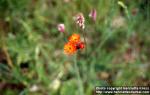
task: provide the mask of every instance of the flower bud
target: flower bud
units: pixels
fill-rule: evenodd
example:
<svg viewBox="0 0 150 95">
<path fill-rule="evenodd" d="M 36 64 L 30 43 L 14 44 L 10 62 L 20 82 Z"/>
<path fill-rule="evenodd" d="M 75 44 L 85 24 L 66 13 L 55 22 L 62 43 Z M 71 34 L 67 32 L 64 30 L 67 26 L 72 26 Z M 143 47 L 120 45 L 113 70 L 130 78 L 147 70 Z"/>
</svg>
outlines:
<svg viewBox="0 0 150 95">
<path fill-rule="evenodd" d="M 58 31 L 63 32 L 65 32 L 65 25 L 63 24 L 58 24 L 57 27 Z"/>
</svg>

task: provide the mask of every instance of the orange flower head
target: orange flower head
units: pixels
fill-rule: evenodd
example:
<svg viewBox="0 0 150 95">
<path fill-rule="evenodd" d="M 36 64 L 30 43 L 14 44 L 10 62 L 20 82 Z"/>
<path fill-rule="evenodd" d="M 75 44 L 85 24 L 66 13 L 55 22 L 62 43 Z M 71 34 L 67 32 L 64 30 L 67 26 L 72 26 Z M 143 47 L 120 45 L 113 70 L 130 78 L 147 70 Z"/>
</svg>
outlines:
<svg viewBox="0 0 150 95">
<path fill-rule="evenodd" d="M 78 34 L 72 34 L 69 38 L 69 42 L 75 43 L 75 44 L 79 42 L 80 40 L 80 35 Z"/>
<path fill-rule="evenodd" d="M 76 51 L 76 46 L 71 42 L 69 42 L 65 44 L 64 47 L 64 53 L 70 55 L 74 54 Z"/>
</svg>

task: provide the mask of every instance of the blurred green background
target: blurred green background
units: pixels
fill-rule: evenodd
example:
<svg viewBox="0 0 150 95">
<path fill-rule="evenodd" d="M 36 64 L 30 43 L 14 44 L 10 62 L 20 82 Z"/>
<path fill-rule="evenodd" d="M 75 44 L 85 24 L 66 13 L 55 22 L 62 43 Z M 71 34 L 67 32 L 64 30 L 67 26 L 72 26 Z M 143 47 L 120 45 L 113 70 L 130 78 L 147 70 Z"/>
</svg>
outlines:
<svg viewBox="0 0 150 95">
<path fill-rule="evenodd" d="M 84 95 L 94 95 L 95 86 L 146 86 L 150 85 L 150 14 L 150 0 L 121 0 L 122 4 L 118 4 L 118 0 L 0 0 L 0 95 L 81 95 L 80 91 Z M 85 28 L 87 45 L 86 43 L 87 52 L 80 50 L 75 61 L 75 55 L 71 56 L 66 56 L 63 51 L 63 48 L 65 43 L 63 34 L 57 30 L 57 25 L 60 23 L 64 23 L 66 28 L 66 33 L 65 37 L 67 37 L 73 33 L 79 33 L 83 39 L 82 33 L 79 28 L 75 27 L 75 23 L 73 19 L 74 15 L 80 12 L 83 13 L 85 17 Z M 94 23 L 88 15 L 92 9 L 97 9 L 97 18 Z M 75 63 L 78 68 L 75 69 Z"/>
</svg>

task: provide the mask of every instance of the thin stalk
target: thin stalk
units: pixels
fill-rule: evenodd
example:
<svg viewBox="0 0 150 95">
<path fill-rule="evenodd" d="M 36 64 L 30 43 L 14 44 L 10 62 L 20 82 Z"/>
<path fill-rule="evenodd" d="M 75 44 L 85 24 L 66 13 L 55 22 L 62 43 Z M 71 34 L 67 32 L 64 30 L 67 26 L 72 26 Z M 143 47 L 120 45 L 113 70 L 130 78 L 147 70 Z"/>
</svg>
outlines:
<svg viewBox="0 0 150 95">
<path fill-rule="evenodd" d="M 4 45 L 3 50 L 4 54 L 5 52 L 6 59 L 9 67 L 13 68 L 13 64 L 8 52 L 6 47 Z"/>
<path fill-rule="evenodd" d="M 67 35 L 68 35 L 66 31 L 63 32 L 64 41 L 67 42 Z"/>
<path fill-rule="evenodd" d="M 101 49 L 104 44 L 109 38 L 113 33 L 114 32 L 110 32 L 102 41 L 97 47 L 96 51 L 95 49 L 96 52 Z"/>
<path fill-rule="evenodd" d="M 87 44 L 85 36 L 86 36 L 85 31 L 86 30 L 82 29 L 83 34 L 84 42 L 86 46 L 85 48 L 86 54 L 86 58 L 87 56 Z"/>
<path fill-rule="evenodd" d="M 0 38 L 2 39 L 0 39 L 1 41 L 0 45 L 1 44 L 0 48 L 1 46 L 2 48 L 2 50 L 4 53 L 5 54 L 7 63 L 10 68 L 13 68 L 13 64 L 10 56 L 8 52 L 7 47 L 5 43 L 5 36 L 3 31 L 0 33 L 2 34 Z"/>
<path fill-rule="evenodd" d="M 77 53 L 74 58 L 74 63 L 75 71 L 77 76 L 78 82 L 79 94 L 80 95 L 84 95 L 83 84 L 82 85 L 82 80 L 80 76 L 79 69 L 77 65 Z"/>
</svg>

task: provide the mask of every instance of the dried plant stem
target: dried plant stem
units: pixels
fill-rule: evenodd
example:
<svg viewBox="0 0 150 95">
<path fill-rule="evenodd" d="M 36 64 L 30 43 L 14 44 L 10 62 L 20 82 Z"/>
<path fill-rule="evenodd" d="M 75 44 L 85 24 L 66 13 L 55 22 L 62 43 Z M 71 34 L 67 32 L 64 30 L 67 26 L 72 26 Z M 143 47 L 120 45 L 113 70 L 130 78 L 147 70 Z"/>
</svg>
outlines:
<svg viewBox="0 0 150 95">
<path fill-rule="evenodd" d="M 9 54 L 7 48 L 5 44 L 5 36 L 3 30 L 2 32 L 0 31 L 2 35 L 0 36 L 1 40 L 0 38 L 1 44 L 0 42 L 1 45 L 0 46 L 2 49 L 2 50 L 4 53 L 5 54 L 7 63 L 10 68 L 13 68 L 13 64 Z"/>
<path fill-rule="evenodd" d="M 75 70 L 78 80 L 78 85 L 79 91 L 79 95 L 84 95 L 83 85 L 82 80 L 80 76 L 79 69 L 77 65 L 77 53 L 74 58 L 74 64 Z"/>
<path fill-rule="evenodd" d="M 6 56 L 6 58 L 8 65 L 12 68 L 13 68 L 13 64 L 8 52 L 6 47 L 4 45 L 3 47 L 3 51 Z"/>
</svg>

